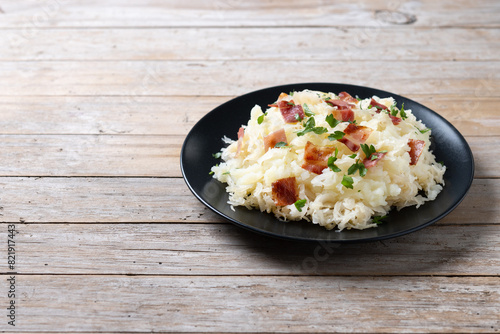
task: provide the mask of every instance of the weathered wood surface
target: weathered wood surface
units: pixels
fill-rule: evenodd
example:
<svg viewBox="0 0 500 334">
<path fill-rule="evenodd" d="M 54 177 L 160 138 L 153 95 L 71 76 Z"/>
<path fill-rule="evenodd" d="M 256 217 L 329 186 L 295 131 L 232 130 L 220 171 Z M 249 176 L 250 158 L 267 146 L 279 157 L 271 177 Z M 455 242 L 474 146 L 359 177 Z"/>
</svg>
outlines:
<svg viewBox="0 0 500 334">
<path fill-rule="evenodd" d="M 500 97 L 500 61 L 414 61 L 374 61 L 343 61 L 333 60 L 325 61 L 309 60 L 272 62 L 272 66 L 264 61 L 237 60 L 233 61 L 188 61 L 184 60 L 174 61 L 8 61 L 0 62 L 0 95 L 20 96 L 45 95 L 51 96 L 78 95 L 92 96 L 98 101 L 100 95 L 113 95 L 122 96 L 133 103 L 135 98 L 145 95 L 207 95 L 216 96 L 239 95 L 255 90 L 267 87 L 298 82 L 333 82 L 354 83 L 404 95 L 411 94 L 435 94 L 474 95 L 488 97 Z"/>
<path fill-rule="evenodd" d="M 184 222 L 188 223 L 223 222 L 220 218 L 200 203 L 191 193 L 183 180 L 179 178 L 129 178 L 116 177 L 112 178 L 54 177 L 45 178 L 9 177 L 0 177 L 0 189 L 2 189 L 0 222 L 49 223 L 53 222 L 68 223 L 180 223 Z M 439 222 L 439 224 L 457 224 L 461 225 L 480 224 L 500 224 L 500 179 L 475 179 L 469 192 L 463 202 L 451 213 Z"/>
<path fill-rule="evenodd" d="M 101 274 L 166 275 L 275 275 L 352 275 L 371 276 L 388 275 L 411 276 L 422 275 L 447 276 L 500 276 L 500 233 L 497 225 L 450 225 L 438 224 L 420 231 L 398 238 L 375 243 L 349 244 L 298 243 L 256 235 L 230 224 L 94 224 L 90 225 L 72 224 L 31 224 L 17 224 L 18 235 L 16 243 L 19 260 L 17 270 L 19 274 Z M 6 234 L 0 234 L 0 242 L 6 244 Z M 214 273 L 213 265 L 218 265 L 218 270 Z M 1 263 L 0 268 L 7 266 Z"/>
<path fill-rule="evenodd" d="M 500 35 L 497 29 L 431 28 L 414 29 L 387 27 L 360 28 L 356 27 L 305 28 L 252 28 L 235 29 L 219 28 L 200 28 L 162 29 L 154 28 L 145 30 L 115 29 L 95 29 L 77 30 L 79 39 L 74 39 L 75 29 L 42 29 L 37 32 L 36 37 L 25 41 L 22 29 L 0 29 L 0 44 L 9 46 L 0 55 L 0 61 L 78 60 L 84 61 L 95 60 L 232 60 L 236 54 L 240 60 L 331 60 L 358 61 L 385 60 L 420 61 L 440 59 L 461 61 L 468 60 L 494 61 L 498 59 L 497 51 L 500 46 Z M 381 40 L 385 40 L 396 47 L 381 47 Z M 93 45 L 100 45 L 99 52 L 95 52 Z M 441 44 L 446 44 L 446 48 L 436 48 Z M 485 52 L 478 52 L 479 48 Z"/>
<path fill-rule="evenodd" d="M 500 175 L 497 166 L 500 138 L 500 2 L 492 0 L 398 1 L 221 1 L 131 0 L 122 1 L 28 0 L 1 2 L 0 7 L 0 129 L 0 242 L 4 247 L 0 259 L 0 331 L 39 332 L 374 332 L 379 333 L 424 332 L 498 332 L 500 307 Z M 191 193 L 180 175 L 179 155 L 183 139 L 195 123 L 216 106 L 236 96 L 264 87 L 293 83 L 322 81 L 366 85 L 403 95 L 424 104 L 448 119 L 466 138 L 474 154 L 476 166 L 475 181 L 463 202 L 441 221 L 415 233 L 377 243 L 334 245 L 294 243 L 253 234 L 226 222 L 201 204 Z M 9 277 L 16 276 L 16 328 L 7 324 Z M 16 225 L 16 268 L 7 268 L 8 225 Z"/>
<path fill-rule="evenodd" d="M 497 331 L 500 294 L 497 277 L 363 277 L 319 276 L 302 277 L 290 276 L 154 276 L 18 275 L 16 281 L 19 287 L 19 304 L 23 306 L 18 326 L 26 331 L 53 331 L 73 332 L 80 331 L 99 332 L 109 330 L 123 332 L 136 331 L 197 332 L 370 332 L 391 333 L 414 332 L 477 332 L 492 333 Z M 5 281 L 9 276 L 0 275 L 0 280 Z M 71 299 L 67 299 L 71 290 Z"/>
<path fill-rule="evenodd" d="M 305 3 L 299 0 L 287 1 L 271 1 L 267 2 L 257 1 L 241 2 L 236 0 L 196 1 L 182 2 L 171 0 L 166 1 L 152 0 L 145 1 L 137 0 L 131 1 L 107 0 L 106 2 L 90 1 L 83 3 L 78 0 L 48 0 L 42 3 L 36 0 L 26 0 L 22 2 L 14 1 L 3 3 L 1 9 L 3 16 L 1 27 L 25 28 L 25 36 L 32 36 L 39 27 L 110 27 L 188 27 L 192 26 L 205 27 L 215 26 L 224 27 L 260 26 L 269 27 L 290 26 L 294 27 L 309 26 L 353 26 L 372 27 L 400 25 L 442 27 L 456 26 L 473 28 L 478 27 L 499 27 L 498 17 L 499 5 L 496 0 L 483 0 L 477 1 L 459 0 L 407 2 L 399 1 L 356 1 L 346 0 L 331 2 L 316 0 Z"/>
</svg>

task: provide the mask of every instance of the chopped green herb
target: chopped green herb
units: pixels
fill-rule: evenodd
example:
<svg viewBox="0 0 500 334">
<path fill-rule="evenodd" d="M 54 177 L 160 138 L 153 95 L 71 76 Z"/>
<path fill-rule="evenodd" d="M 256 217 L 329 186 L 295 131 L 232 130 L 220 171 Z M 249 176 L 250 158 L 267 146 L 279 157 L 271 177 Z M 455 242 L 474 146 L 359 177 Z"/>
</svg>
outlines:
<svg viewBox="0 0 500 334">
<path fill-rule="evenodd" d="M 333 114 L 330 114 L 325 117 L 325 121 L 330 125 L 330 127 L 334 128 L 335 127 L 340 123 L 341 123 L 340 121 L 334 118 Z"/>
<path fill-rule="evenodd" d="M 431 130 L 430 128 L 426 128 L 422 130 L 420 129 L 419 128 L 419 132 L 423 134 Z"/>
<path fill-rule="evenodd" d="M 359 171 L 359 175 L 363 177 L 366 175 L 367 171 L 367 169 L 363 163 L 358 159 L 354 164 L 349 167 L 348 171 L 348 175 L 352 175 L 356 173 L 356 171 Z"/>
<path fill-rule="evenodd" d="M 315 127 L 315 119 L 312 117 L 310 117 L 304 124 L 303 122 L 304 130 L 300 131 L 297 132 L 297 136 L 302 136 L 309 132 L 313 132 L 317 134 L 322 134 L 327 132 L 328 131 L 326 128 L 322 127 Z"/>
<path fill-rule="evenodd" d="M 301 212 L 302 212 L 302 209 L 305 205 L 307 201 L 306 199 L 300 199 L 302 200 L 297 200 L 294 204 L 298 211 Z"/>
<path fill-rule="evenodd" d="M 227 175 L 231 173 L 228 171 L 223 173 L 221 174 L 223 175 Z"/>
<path fill-rule="evenodd" d="M 261 124 L 264 120 L 264 118 L 267 114 L 267 112 L 265 112 L 265 113 L 258 117 L 257 122 L 259 124 Z"/>
<path fill-rule="evenodd" d="M 294 116 L 297 121 L 301 121 L 302 119 L 302 118 L 299 113 L 296 113 Z"/>
<path fill-rule="evenodd" d="M 357 157 L 357 154 L 353 154 L 347 157 L 353 158 L 353 159 Z"/>
<path fill-rule="evenodd" d="M 304 103 L 303 108 L 305 115 L 309 117 L 316 115 L 311 111 L 306 103 Z"/>
<path fill-rule="evenodd" d="M 374 153 L 376 153 L 376 150 L 374 146 L 372 145 L 362 144 L 360 145 L 367 158 Z"/>
<path fill-rule="evenodd" d="M 281 142 L 276 143 L 274 147 L 277 148 L 285 147 L 289 145 L 285 142 L 281 141 Z"/>
<path fill-rule="evenodd" d="M 286 103 L 288 104 L 286 105 L 293 106 L 295 105 L 295 103 L 291 101 Z"/>
<path fill-rule="evenodd" d="M 344 187 L 351 189 L 353 189 L 353 181 L 352 177 L 345 175 L 344 175 L 342 180 L 341 183 Z"/>
<path fill-rule="evenodd" d="M 216 152 L 218 153 L 212 154 L 213 157 L 217 159 L 220 158 L 222 153 L 220 152 Z"/>
<path fill-rule="evenodd" d="M 390 108 L 390 114 L 393 116 L 397 116 L 398 110 L 396 107 L 395 103 L 394 105 L 391 105 Z"/>
<path fill-rule="evenodd" d="M 215 172 L 211 171 L 210 170 L 209 175 L 213 175 L 214 173 Z"/>
<path fill-rule="evenodd" d="M 372 218 L 374 223 L 376 224 L 380 224 L 384 222 L 380 221 L 382 220 L 388 217 L 386 216 L 373 216 Z"/>
<path fill-rule="evenodd" d="M 331 97 L 327 97 L 323 99 L 326 101 L 328 101 L 332 99 Z"/>
<path fill-rule="evenodd" d="M 344 132 L 340 131 L 335 131 L 335 132 L 329 135 L 328 138 L 328 139 L 332 141 L 334 140 L 338 140 L 343 138 L 345 134 Z"/>
<path fill-rule="evenodd" d="M 293 96 L 295 92 L 293 91 L 292 91 L 288 93 L 290 94 L 288 95 Z"/>
<path fill-rule="evenodd" d="M 337 147 L 336 149 L 335 147 L 335 152 L 334 156 L 330 156 L 328 159 L 328 163 L 327 164 L 330 169 L 335 172 L 340 172 L 341 170 L 339 167 L 334 164 L 337 159 L 338 151 Z"/>
<path fill-rule="evenodd" d="M 403 120 L 405 120 L 407 117 L 407 115 L 404 109 L 404 103 L 402 103 L 402 106 L 400 110 L 400 115 Z"/>
</svg>

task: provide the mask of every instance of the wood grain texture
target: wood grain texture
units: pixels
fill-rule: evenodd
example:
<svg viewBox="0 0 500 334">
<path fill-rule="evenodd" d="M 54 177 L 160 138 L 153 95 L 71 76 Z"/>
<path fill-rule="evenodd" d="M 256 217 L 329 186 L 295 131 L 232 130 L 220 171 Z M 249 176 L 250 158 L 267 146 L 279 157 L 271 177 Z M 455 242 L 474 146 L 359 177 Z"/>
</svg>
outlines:
<svg viewBox="0 0 500 334">
<path fill-rule="evenodd" d="M 457 95 L 489 97 L 499 97 L 500 83 L 499 61 L 468 62 L 454 61 L 420 61 L 416 62 L 398 61 L 385 62 L 381 61 L 305 61 L 282 61 L 270 63 L 262 61 L 90 61 L 86 62 L 72 61 L 38 61 L 0 62 L 0 94 L 11 96 L 31 96 L 35 95 L 50 96 L 84 95 L 94 97 L 98 102 L 101 95 L 112 95 L 123 96 L 133 103 L 136 98 L 146 95 L 185 95 L 216 96 L 239 95 L 262 88 L 297 82 L 335 82 L 356 84 L 398 93 L 402 95 L 413 94 Z"/>
<path fill-rule="evenodd" d="M 500 231 L 497 225 L 462 226 L 458 225 L 435 225 L 405 236 L 381 242 L 350 244 L 296 243 L 258 235 L 229 224 L 24 224 L 18 223 L 16 227 L 17 274 L 30 274 L 157 275 L 294 275 L 377 276 L 386 275 L 409 276 L 441 275 L 468 276 L 500 276 Z M 0 241 L 6 245 L 6 233 L 1 233 Z M 7 262 L 0 263 L 0 268 L 7 270 Z"/>
<path fill-rule="evenodd" d="M 0 32 L 0 44 L 9 46 L 0 55 L 2 61 L 39 60 L 134 60 L 138 61 L 149 60 L 261 60 L 272 61 L 295 60 L 364 60 L 369 61 L 378 60 L 420 61 L 441 59 L 449 61 L 456 60 L 492 61 L 497 60 L 500 49 L 500 34 L 498 29 L 431 28 L 411 29 L 404 27 L 341 28 L 337 27 L 270 28 L 260 27 L 254 28 L 228 29 L 224 28 L 140 29 L 44 29 L 37 32 L 36 38 L 29 40 L 23 39 L 23 29 L 5 29 Z M 380 40 L 389 41 L 389 47 L 381 46 Z M 446 48 L 437 47 L 446 43 Z"/>
<path fill-rule="evenodd" d="M 0 134 L 24 134 L 77 135 L 81 134 L 174 135 L 185 136 L 194 125 L 206 114 L 219 105 L 236 96 L 205 97 L 201 99 L 194 96 L 148 96 L 126 97 L 104 96 L 95 97 L 59 96 L 36 96 L 18 97 L 2 96 L 0 100 Z M 480 95 L 486 93 L 485 89 L 464 96 L 422 95 L 406 95 L 410 98 L 430 108 L 448 120 L 465 136 L 500 136 L 500 114 L 497 107 L 500 103 L 500 97 L 485 97 Z"/>
<path fill-rule="evenodd" d="M 9 222 L 48 223 L 54 222 L 71 223 L 201 223 L 222 222 L 220 218 L 198 201 L 187 188 L 183 179 L 177 178 L 92 178 L 74 177 L 70 178 L 60 177 L 39 178 L 19 177 L 0 177 L 0 189 L 2 189 L 0 222 Z M 439 224 L 500 224 L 500 179 L 475 179 L 469 192 L 464 200 L 454 211 L 439 222 Z M 489 204 L 485 205 L 486 199 Z"/>
<path fill-rule="evenodd" d="M 116 0 L 82 2 L 78 0 L 48 0 L 42 3 L 35 0 L 28 0 L 21 3 L 12 1 L 2 5 L 3 17 L 1 27 L 22 27 L 26 29 L 25 36 L 35 36 L 38 29 L 48 27 L 166 27 L 193 26 L 204 27 L 217 26 L 221 27 L 268 26 L 274 27 L 285 26 L 354 26 L 371 27 L 400 25 L 444 27 L 451 26 L 472 27 L 500 27 L 496 14 L 499 10 L 498 2 L 490 0 L 475 1 L 459 0 L 406 2 L 400 1 L 389 2 L 380 0 L 372 1 L 352 1 L 346 0 L 331 2 L 316 0 L 305 3 L 299 0 L 285 1 L 259 1 L 241 2 L 233 0 L 199 1 L 180 2 L 173 0 L 166 1 L 154 0 L 143 1 L 137 0 L 120 1 Z"/>
<path fill-rule="evenodd" d="M 128 331 L 132 328 L 138 332 L 162 331 L 171 332 L 343 332 L 352 331 L 378 333 L 424 332 L 448 332 L 491 333 L 499 330 L 500 294 L 497 277 L 348 277 L 312 276 L 308 277 L 282 276 L 171 276 L 85 276 L 17 275 L 19 311 L 18 324 L 24 331 L 60 331 L 67 332 L 82 331 L 103 332 Z M 7 325 L 2 323 L 0 328 L 5 330 Z M 6 280 L 6 275 L 0 275 L 2 281 Z"/>
</svg>

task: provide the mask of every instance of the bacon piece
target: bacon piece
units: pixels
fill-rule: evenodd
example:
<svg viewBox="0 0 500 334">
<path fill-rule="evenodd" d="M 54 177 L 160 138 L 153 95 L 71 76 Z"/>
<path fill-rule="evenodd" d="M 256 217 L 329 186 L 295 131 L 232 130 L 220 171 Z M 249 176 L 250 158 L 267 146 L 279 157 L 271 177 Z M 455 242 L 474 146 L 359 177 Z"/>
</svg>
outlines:
<svg viewBox="0 0 500 334">
<path fill-rule="evenodd" d="M 348 93 L 344 91 L 345 92 L 340 92 L 338 95 L 341 100 L 354 103 L 357 103 L 358 101 L 357 99 L 353 97 Z"/>
<path fill-rule="evenodd" d="M 270 148 L 274 148 L 276 144 L 280 142 L 284 142 L 288 144 L 286 134 L 284 128 L 281 129 L 273 132 L 263 138 L 264 140 L 265 151 L 267 152 Z"/>
<path fill-rule="evenodd" d="M 272 196 L 274 203 L 278 206 L 284 206 L 289 205 L 295 203 L 298 199 L 298 193 L 296 179 L 295 177 L 286 178 L 280 179 L 272 183 Z"/>
<path fill-rule="evenodd" d="M 292 123 L 299 122 L 295 115 L 298 115 L 299 119 L 303 119 L 305 116 L 304 112 L 301 105 L 295 105 L 292 99 L 291 101 L 280 100 L 279 102 L 278 100 L 278 106 L 283 117 L 286 123 Z"/>
<path fill-rule="evenodd" d="M 409 139 L 408 144 L 410 148 L 409 154 L 410 156 L 410 165 L 416 165 L 419 159 L 419 158 L 423 151 L 425 146 L 425 141 L 412 139 Z"/>
<path fill-rule="evenodd" d="M 364 159 L 363 162 L 363 163 L 366 168 L 375 167 L 379 160 L 381 160 L 386 154 L 386 152 L 374 152 L 376 153 L 372 153 L 369 157 Z"/>
<path fill-rule="evenodd" d="M 355 152 L 360 149 L 360 144 L 364 143 L 368 138 L 373 130 L 371 128 L 364 126 L 358 126 L 352 123 L 350 123 L 343 132 L 345 133 L 344 137 L 338 140 L 347 146 L 351 151 Z"/>
<path fill-rule="evenodd" d="M 240 127 L 238 133 L 238 139 L 237 144 L 236 157 L 238 156 L 241 150 L 243 142 L 244 132 L 244 128 L 242 127 Z"/>
<path fill-rule="evenodd" d="M 324 169 L 328 167 L 327 163 L 329 157 L 335 151 L 335 147 L 319 147 L 308 141 L 305 146 L 304 159 L 304 163 L 301 167 L 309 171 L 317 174 L 321 174 Z"/>
<path fill-rule="evenodd" d="M 337 110 L 332 112 L 333 113 L 335 118 L 338 119 L 342 120 L 344 122 L 350 121 L 350 122 L 354 121 L 354 113 L 351 108 L 352 104 L 349 103 L 345 101 L 339 100 L 335 100 L 329 99 L 331 100 L 325 100 L 326 103 L 334 107 L 337 107 Z"/>
<path fill-rule="evenodd" d="M 375 112 L 380 113 L 380 110 L 385 110 L 389 111 L 389 108 L 386 106 L 380 103 L 379 103 L 372 98 L 370 104 L 372 106 L 376 107 L 377 111 Z M 388 114 L 391 120 L 394 125 L 397 125 L 403 120 L 399 117 L 397 117 L 390 114 Z"/>
</svg>

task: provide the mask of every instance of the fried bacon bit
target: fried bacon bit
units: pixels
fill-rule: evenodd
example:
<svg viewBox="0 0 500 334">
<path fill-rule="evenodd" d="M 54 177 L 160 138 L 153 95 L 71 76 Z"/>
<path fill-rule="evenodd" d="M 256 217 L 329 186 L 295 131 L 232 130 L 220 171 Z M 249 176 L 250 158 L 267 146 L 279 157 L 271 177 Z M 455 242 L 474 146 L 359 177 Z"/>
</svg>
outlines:
<svg viewBox="0 0 500 334">
<path fill-rule="evenodd" d="M 354 113 L 351 108 L 352 104 L 342 100 L 337 100 L 331 99 L 329 100 L 325 100 L 325 102 L 333 107 L 337 107 L 338 108 L 331 113 L 333 113 L 335 118 L 338 119 L 342 120 L 344 122 L 350 122 L 354 121 Z"/>
<path fill-rule="evenodd" d="M 364 166 L 367 168 L 373 167 L 388 153 L 384 152 L 375 152 L 370 155 L 370 157 L 364 159 L 363 162 Z"/>
<path fill-rule="evenodd" d="M 423 151 L 425 146 L 425 141 L 412 139 L 409 139 L 408 144 L 410 148 L 409 154 L 410 156 L 410 165 L 416 165 L 419 159 L 419 158 Z"/>
<path fill-rule="evenodd" d="M 324 169 L 328 167 L 328 158 L 334 153 L 335 147 L 319 147 L 308 141 L 305 146 L 304 159 L 304 163 L 301 167 L 309 171 L 317 174 L 321 174 Z"/>
<path fill-rule="evenodd" d="M 293 177 L 286 178 L 280 179 L 272 183 L 272 196 L 274 203 L 278 206 L 284 206 L 294 204 L 298 199 L 298 194 L 296 178 Z"/>
<path fill-rule="evenodd" d="M 360 126 L 353 124 L 355 123 L 350 123 L 343 132 L 345 133 L 344 137 L 338 140 L 347 146 L 351 151 L 355 152 L 360 149 L 360 144 L 364 143 L 368 138 L 373 130 L 371 128 L 364 126 Z"/>
<path fill-rule="evenodd" d="M 267 152 L 270 148 L 274 148 L 276 144 L 280 142 L 284 142 L 288 144 L 286 134 L 284 128 L 281 129 L 273 132 L 263 138 L 264 140 L 265 151 Z"/>
<path fill-rule="evenodd" d="M 352 97 L 349 93 L 345 92 L 340 92 L 338 95 L 341 100 L 353 103 L 357 103 L 359 101 L 356 98 Z"/>
<path fill-rule="evenodd" d="M 238 133 L 238 139 L 237 144 L 236 157 L 238 156 L 241 150 L 243 142 L 244 132 L 244 128 L 242 127 L 240 127 Z"/>
<path fill-rule="evenodd" d="M 389 108 L 386 106 L 380 103 L 379 103 L 372 98 L 370 104 L 372 106 L 376 108 L 378 110 L 375 112 L 380 113 L 380 110 L 385 110 L 389 111 Z M 399 117 L 394 116 L 389 113 L 388 114 L 391 120 L 394 125 L 397 125 L 403 120 Z"/>
<path fill-rule="evenodd" d="M 281 101 L 278 101 L 278 106 L 283 117 L 286 123 L 293 123 L 297 122 L 305 117 L 305 115 L 301 105 L 295 105 L 293 100 L 287 101 L 283 100 L 279 100 Z"/>
</svg>

